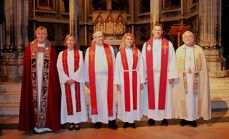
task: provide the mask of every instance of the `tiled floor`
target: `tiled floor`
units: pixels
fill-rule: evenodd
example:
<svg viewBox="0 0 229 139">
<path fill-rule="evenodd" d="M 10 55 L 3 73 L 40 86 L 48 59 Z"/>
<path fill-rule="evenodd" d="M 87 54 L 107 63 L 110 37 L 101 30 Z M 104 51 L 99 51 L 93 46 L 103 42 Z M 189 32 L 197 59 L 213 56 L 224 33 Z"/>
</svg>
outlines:
<svg viewBox="0 0 229 139">
<path fill-rule="evenodd" d="M 105 127 L 100 129 L 96 129 L 92 128 L 92 124 L 89 122 L 82 124 L 82 128 L 78 131 L 69 131 L 66 129 L 62 129 L 58 131 L 54 132 L 39 134 L 33 135 L 29 134 L 25 134 L 25 132 L 21 132 L 16 129 L 18 118 L 16 117 L 10 119 L 6 119 L 2 118 L 0 122 L 3 128 L 3 133 L 0 137 L 2 139 L 22 139 L 26 138 L 37 139 L 84 139 L 132 139 L 189 139 L 229 139 L 229 111 L 222 111 L 218 112 L 212 112 L 212 119 L 208 121 L 198 120 L 198 128 L 193 128 L 189 126 L 182 127 L 178 125 L 179 120 L 169 120 L 169 127 L 163 127 L 159 125 L 153 126 L 155 127 L 150 127 L 146 126 L 147 119 L 145 117 L 141 122 L 137 122 L 137 128 L 135 129 L 130 128 L 124 129 L 122 128 L 122 124 L 119 120 L 118 124 L 119 126 L 118 130 L 112 130 Z"/>
</svg>

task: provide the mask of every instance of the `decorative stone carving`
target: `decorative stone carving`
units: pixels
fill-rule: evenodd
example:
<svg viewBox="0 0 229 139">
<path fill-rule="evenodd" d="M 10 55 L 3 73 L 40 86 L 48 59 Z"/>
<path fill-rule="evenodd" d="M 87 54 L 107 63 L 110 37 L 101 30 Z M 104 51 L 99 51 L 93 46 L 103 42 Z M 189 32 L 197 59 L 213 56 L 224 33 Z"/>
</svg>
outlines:
<svg viewBox="0 0 229 139">
<path fill-rule="evenodd" d="M 111 35 L 120 35 L 124 34 L 126 30 L 125 25 L 126 27 L 126 13 L 121 11 L 94 11 L 93 14 L 93 23 L 94 31 L 99 30 L 104 32 L 104 34 Z"/>
</svg>

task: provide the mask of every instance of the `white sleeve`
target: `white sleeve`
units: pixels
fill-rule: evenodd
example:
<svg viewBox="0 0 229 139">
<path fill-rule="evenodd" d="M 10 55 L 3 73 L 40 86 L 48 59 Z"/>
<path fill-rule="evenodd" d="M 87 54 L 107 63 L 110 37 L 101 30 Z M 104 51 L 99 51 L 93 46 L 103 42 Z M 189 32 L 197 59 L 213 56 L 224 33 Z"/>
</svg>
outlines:
<svg viewBox="0 0 229 139">
<path fill-rule="evenodd" d="M 66 83 L 67 80 L 69 80 L 69 78 L 65 73 L 63 68 L 62 57 L 63 51 L 59 53 L 57 61 L 57 68 L 59 77 L 60 83 Z"/>
</svg>

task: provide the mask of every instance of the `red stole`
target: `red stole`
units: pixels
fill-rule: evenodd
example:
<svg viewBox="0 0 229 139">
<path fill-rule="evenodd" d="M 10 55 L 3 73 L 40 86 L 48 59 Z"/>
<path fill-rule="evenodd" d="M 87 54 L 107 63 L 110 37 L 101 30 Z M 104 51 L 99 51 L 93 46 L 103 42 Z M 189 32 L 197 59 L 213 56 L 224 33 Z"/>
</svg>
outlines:
<svg viewBox="0 0 229 139">
<path fill-rule="evenodd" d="M 91 106 L 91 113 L 92 115 L 96 115 L 98 114 L 97 105 L 96 91 L 95 68 L 95 45 L 92 45 L 89 49 L 89 82 L 90 88 Z M 104 48 L 106 56 L 108 67 L 108 88 L 107 92 L 108 108 L 108 116 L 113 116 L 113 61 L 112 52 L 110 49 L 109 45 L 104 43 Z"/>
<path fill-rule="evenodd" d="M 123 67 L 124 71 L 124 85 L 125 107 L 125 111 L 130 111 L 130 87 L 129 74 L 128 63 L 126 55 L 125 49 L 124 49 L 120 50 L 120 51 L 122 62 Z M 133 109 L 136 110 L 137 108 L 137 73 L 136 69 L 138 61 L 138 51 L 137 49 L 133 49 L 133 58 L 132 75 L 132 82 L 133 98 Z"/>
<path fill-rule="evenodd" d="M 72 101 L 71 90 L 70 86 L 66 83 L 65 84 L 66 101 L 67 105 L 67 111 L 68 115 L 73 115 L 73 108 Z M 80 112 L 81 110 L 80 93 L 80 84 L 79 82 L 75 82 L 75 91 L 76 107 L 76 112 Z M 67 53 L 68 49 L 64 50 L 62 56 L 62 60 L 64 71 L 67 76 L 69 76 L 68 66 L 67 57 Z M 78 49 L 75 49 L 74 52 L 74 72 L 78 71 L 79 65 L 80 58 Z"/>
<path fill-rule="evenodd" d="M 162 41 L 161 60 L 160 80 L 159 91 L 159 102 L 158 109 L 163 110 L 165 109 L 166 89 L 167 83 L 167 78 L 168 60 L 168 48 L 169 42 L 167 39 L 163 38 Z M 146 42 L 146 65 L 147 69 L 148 87 L 148 105 L 149 109 L 155 109 L 155 101 L 154 86 L 153 61 L 153 52 L 152 50 L 153 38 L 152 38 Z"/>
</svg>

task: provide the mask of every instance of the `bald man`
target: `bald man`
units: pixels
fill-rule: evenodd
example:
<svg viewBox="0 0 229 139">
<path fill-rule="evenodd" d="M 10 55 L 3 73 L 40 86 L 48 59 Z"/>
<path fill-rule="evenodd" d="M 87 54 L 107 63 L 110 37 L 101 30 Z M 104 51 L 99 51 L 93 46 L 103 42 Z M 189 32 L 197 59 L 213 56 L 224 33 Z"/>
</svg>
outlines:
<svg viewBox="0 0 229 139">
<path fill-rule="evenodd" d="M 114 107 L 114 98 L 113 83 L 115 63 L 115 58 L 114 54 L 113 49 L 109 44 L 104 43 L 104 37 L 102 32 L 101 31 L 97 31 L 93 33 L 93 40 L 92 44 L 87 50 L 85 57 L 85 78 L 86 86 L 89 88 L 90 92 L 90 115 L 91 119 L 94 124 L 94 128 L 101 128 L 103 122 L 104 123 L 106 124 L 109 123 L 109 128 L 113 129 L 117 129 L 116 120 L 116 113 Z"/>
</svg>

